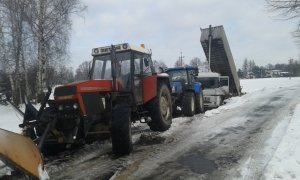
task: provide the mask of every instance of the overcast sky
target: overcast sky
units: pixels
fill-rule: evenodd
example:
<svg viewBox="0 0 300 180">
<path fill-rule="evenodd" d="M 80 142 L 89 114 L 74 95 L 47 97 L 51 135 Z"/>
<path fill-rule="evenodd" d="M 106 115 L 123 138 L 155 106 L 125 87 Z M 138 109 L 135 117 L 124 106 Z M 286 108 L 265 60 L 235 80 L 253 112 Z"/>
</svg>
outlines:
<svg viewBox="0 0 300 180">
<path fill-rule="evenodd" d="M 200 43 L 200 28 L 206 28 L 210 25 L 215 26 L 220 25 L 224 26 L 227 37 L 237 68 L 240 68 L 245 58 L 252 59 L 259 65 L 265 65 L 269 63 L 287 63 L 289 58 L 299 59 L 299 48 L 292 37 L 291 32 L 295 30 L 297 22 L 294 20 L 286 21 L 278 20 L 279 17 L 268 11 L 264 0 L 173 0 L 84 0 L 83 2 L 88 6 L 87 10 L 83 14 L 84 18 L 77 16 L 73 16 L 73 26 L 70 49 L 71 59 L 70 65 L 76 68 L 81 62 L 92 59 L 91 54 L 92 48 L 128 42 L 138 45 L 142 43 L 148 48 L 152 49 L 152 59 L 158 60 L 162 60 L 169 66 L 173 66 L 182 51 L 185 63 L 189 63 L 190 59 L 194 57 L 199 57 L 202 61 L 206 60 L 203 50 Z"/>
</svg>

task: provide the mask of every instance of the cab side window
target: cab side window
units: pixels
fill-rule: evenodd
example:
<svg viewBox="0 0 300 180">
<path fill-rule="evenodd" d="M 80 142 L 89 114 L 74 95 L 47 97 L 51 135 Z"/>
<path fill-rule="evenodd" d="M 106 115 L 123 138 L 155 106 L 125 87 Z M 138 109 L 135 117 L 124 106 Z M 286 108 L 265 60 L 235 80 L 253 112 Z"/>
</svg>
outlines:
<svg viewBox="0 0 300 180">
<path fill-rule="evenodd" d="M 143 59 L 142 64 L 143 62 L 143 75 L 151 75 L 152 73 L 151 66 L 150 62 L 151 64 L 151 60 L 149 56 L 144 56 Z"/>
</svg>

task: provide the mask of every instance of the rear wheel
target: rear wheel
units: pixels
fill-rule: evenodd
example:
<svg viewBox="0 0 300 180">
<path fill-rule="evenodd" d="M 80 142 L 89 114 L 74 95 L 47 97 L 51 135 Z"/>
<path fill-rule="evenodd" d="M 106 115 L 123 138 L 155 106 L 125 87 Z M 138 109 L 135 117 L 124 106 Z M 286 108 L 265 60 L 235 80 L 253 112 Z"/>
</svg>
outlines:
<svg viewBox="0 0 300 180">
<path fill-rule="evenodd" d="M 112 114 L 111 131 L 112 145 L 113 153 L 117 155 L 125 155 L 129 154 L 132 150 L 132 146 L 131 125 L 131 111 L 129 105 L 125 104 L 126 103 L 122 103 L 114 106 Z"/>
<path fill-rule="evenodd" d="M 183 101 L 183 113 L 185 116 L 189 116 L 190 117 L 194 115 L 195 113 L 195 97 L 193 92 L 187 92 L 184 94 Z"/>
<path fill-rule="evenodd" d="M 172 104 L 171 97 L 169 89 L 166 84 L 162 83 L 158 84 L 157 96 L 152 100 L 149 103 L 148 109 L 149 109 L 151 119 L 153 119 L 147 124 L 149 125 L 151 130 L 156 131 L 165 131 L 169 129 L 171 125 L 172 121 Z"/>
<path fill-rule="evenodd" d="M 195 102 L 196 106 L 196 113 L 203 113 L 204 111 L 204 102 L 203 93 L 201 90 L 200 92 L 196 94 Z"/>
</svg>

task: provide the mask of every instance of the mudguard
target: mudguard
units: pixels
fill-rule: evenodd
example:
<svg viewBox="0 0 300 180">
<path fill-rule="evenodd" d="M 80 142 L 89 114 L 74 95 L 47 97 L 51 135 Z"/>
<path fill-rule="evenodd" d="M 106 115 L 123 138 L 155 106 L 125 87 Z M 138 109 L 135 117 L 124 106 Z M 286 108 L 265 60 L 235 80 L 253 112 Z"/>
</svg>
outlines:
<svg viewBox="0 0 300 180">
<path fill-rule="evenodd" d="M 195 82 L 194 85 L 194 91 L 195 93 L 199 93 L 202 87 L 201 88 L 202 84 L 198 82 Z"/>
<path fill-rule="evenodd" d="M 34 178 L 43 179 L 49 179 L 48 175 L 44 168 L 43 160 L 41 154 L 36 145 L 30 138 L 23 136 L 19 134 L 2 129 L 0 129 L 0 157 L 5 163 L 13 168 L 17 168 L 28 175 Z"/>
</svg>

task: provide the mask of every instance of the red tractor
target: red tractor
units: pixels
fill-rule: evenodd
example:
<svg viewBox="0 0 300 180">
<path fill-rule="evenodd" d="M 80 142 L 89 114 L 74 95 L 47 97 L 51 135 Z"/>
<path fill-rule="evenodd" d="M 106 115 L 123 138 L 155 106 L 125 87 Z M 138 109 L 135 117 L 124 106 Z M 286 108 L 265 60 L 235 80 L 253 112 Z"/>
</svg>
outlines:
<svg viewBox="0 0 300 180">
<path fill-rule="evenodd" d="M 126 44 L 113 45 L 105 47 L 95 48 L 92 51 L 93 60 L 91 69 L 89 74 L 89 80 L 85 81 L 71 83 L 55 88 L 54 95 L 54 100 L 49 100 L 50 88 L 41 107 L 38 111 L 29 103 L 27 103 L 23 123 L 19 126 L 23 128 L 25 136 L 29 136 L 42 152 L 47 152 L 63 147 L 71 147 L 78 144 L 82 144 L 105 134 L 111 134 L 113 152 L 118 155 L 129 154 L 132 150 L 132 144 L 131 123 L 137 121 L 146 122 L 152 131 L 165 131 L 170 128 L 172 121 L 172 102 L 170 92 L 170 83 L 168 75 L 163 73 L 159 74 L 156 73 L 151 59 L 151 51 L 142 46 L 138 47 L 125 43 Z M 26 162 L 16 162 L 24 165 L 26 170 Z M 10 153 L 5 155 L 10 160 Z"/>
</svg>

